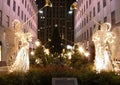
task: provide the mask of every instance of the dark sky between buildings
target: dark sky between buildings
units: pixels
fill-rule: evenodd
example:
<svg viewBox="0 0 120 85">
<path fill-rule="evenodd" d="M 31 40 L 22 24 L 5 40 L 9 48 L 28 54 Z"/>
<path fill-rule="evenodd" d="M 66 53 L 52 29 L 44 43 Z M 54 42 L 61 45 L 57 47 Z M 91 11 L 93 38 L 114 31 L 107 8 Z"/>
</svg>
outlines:
<svg viewBox="0 0 120 85">
<path fill-rule="evenodd" d="M 36 4 L 38 5 L 38 9 L 39 9 L 45 5 L 45 0 L 36 0 Z M 69 9 L 71 4 L 77 0 L 67 0 L 70 1 L 66 4 L 68 4 L 68 9 Z M 50 0 L 52 2 L 55 0 Z M 61 0 L 61 1 L 62 1 L 63 0 Z M 54 4 L 53 5 L 54 7 Z"/>
</svg>

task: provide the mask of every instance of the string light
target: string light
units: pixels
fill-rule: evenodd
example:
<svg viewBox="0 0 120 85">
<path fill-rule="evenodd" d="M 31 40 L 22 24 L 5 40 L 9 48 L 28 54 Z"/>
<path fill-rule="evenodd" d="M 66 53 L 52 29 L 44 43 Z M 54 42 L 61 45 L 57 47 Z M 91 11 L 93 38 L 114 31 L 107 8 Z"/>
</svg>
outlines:
<svg viewBox="0 0 120 85">
<path fill-rule="evenodd" d="M 40 42 L 41 41 L 37 40 L 36 39 L 35 44 L 37 47 L 40 46 Z"/>
</svg>

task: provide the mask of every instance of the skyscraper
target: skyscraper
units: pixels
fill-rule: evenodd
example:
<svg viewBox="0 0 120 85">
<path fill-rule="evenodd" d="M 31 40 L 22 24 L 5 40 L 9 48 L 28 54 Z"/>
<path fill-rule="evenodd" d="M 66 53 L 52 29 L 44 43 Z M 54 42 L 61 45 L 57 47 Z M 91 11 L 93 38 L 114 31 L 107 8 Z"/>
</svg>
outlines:
<svg viewBox="0 0 120 85">
<path fill-rule="evenodd" d="M 119 10 L 118 10 L 120 7 L 117 3 L 119 3 L 120 1 L 118 0 L 80 0 L 76 3 L 78 4 L 77 7 L 81 10 L 76 10 L 75 15 L 75 42 L 84 42 L 88 40 L 89 41 L 91 39 L 93 32 L 95 28 L 99 28 L 98 24 L 95 22 L 102 23 L 107 22 L 111 23 L 112 27 L 112 28 L 116 26 L 114 25 L 118 25 L 120 22 L 120 18 L 119 14 L 120 14 Z"/>
<path fill-rule="evenodd" d="M 18 30 L 17 29 L 17 28 L 15 29 L 15 24 L 11 23 L 15 20 L 21 21 L 20 22 L 21 24 L 25 23 L 22 30 L 25 33 L 29 31 L 30 29 L 34 36 L 34 39 L 32 40 L 36 40 L 37 38 L 37 34 L 38 22 L 37 24 L 38 19 L 37 15 L 36 15 L 26 23 L 26 22 L 32 15 L 38 11 L 36 4 L 34 0 L 0 0 L 0 61 L 9 61 L 12 57 L 13 56 L 15 57 L 17 53 L 18 48 L 19 49 L 15 34 L 13 29 Z"/>
<path fill-rule="evenodd" d="M 111 29 L 110 31 L 114 33 L 115 33 L 116 37 L 116 41 L 115 41 L 116 43 L 112 45 L 115 46 L 113 50 L 115 51 L 111 54 L 119 60 L 120 58 L 119 54 L 120 50 L 120 48 L 118 48 L 120 44 L 119 45 L 120 41 L 119 39 L 120 37 L 120 5 L 117 3 L 120 3 L 120 0 L 78 0 L 77 5 L 77 6 L 79 9 L 80 10 L 76 10 L 75 15 L 75 31 L 74 29 L 75 37 L 75 42 L 77 42 L 84 43 L 85 47 L 90 46 L 90 47 L 93 51 L 92 47 L 93 48 L 92 36 L 94 34 L 95 30 L 100 30 L 100 25 L 103 23 L 107 22 L 111 24 Z"/>
<path fill-rule="evenodd" d="M 50 8 L 48 7 L 47 7 L 40 11 L 39 16 L 39 30 L 38 34 L 39 38 L 42 42 L 43 44 L 47 42 L 49 38 L 51 38 L 53 32 L 53 28 L 55 27 L 56 24 L 58 26 L 59 32 L 61 38 L 64 38 L 63 43 L 65 45 L 69 44 L 72 45 L 74 41 L 74 12 L 69 10 L 70 6 L 70 4 L 74 1 L 70 0 L 51 0 L 51 1 L 53 5 L 54 6 Z M 45 3 L 43 2 L 39 3 L 41 2 L 38 3 L 43 5 Z M 41 7 L 40 5 L 39 7 Z"/>
</svg>

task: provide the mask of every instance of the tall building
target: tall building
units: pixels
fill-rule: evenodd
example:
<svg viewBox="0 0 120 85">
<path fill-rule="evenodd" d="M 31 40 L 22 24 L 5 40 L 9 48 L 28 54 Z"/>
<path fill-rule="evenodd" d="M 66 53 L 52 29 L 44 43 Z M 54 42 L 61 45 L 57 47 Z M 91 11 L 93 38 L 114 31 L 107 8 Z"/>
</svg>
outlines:
<svg viewBox="0 0 120 85">
<path fill-rule="evenodd" d="M 50 0 L 52 3 L 53 7 L 49 8 L 51 7 L 47 7 L 40 11 L 39 16 L 39 37 L 43 44 L 45 44 L 48 40 L 49 39 L 51 38 L 53 32 L 53 28 L 54 28 L 56 24 L 59 30 L 59 33 L 62 39 L 63 37 L 64 39 L 63 44 L 65 45 L 69 44 L 72 45 L 74 41 L 74 12 L 72 11 L 70 11 L 70 5 L 73 0 Z"/>
<path fill-rule="evenodd" d="M 112 24 L 112 27 L 116 26 L 117 23 L 117 26 L 120 22 L 120 18 L 119 14 L 120 14 L 119 10 L 120 6 L 116 3 L 119 3 L 120 1 L 118 0 L 80 0 L 76 3 L 78 3 L 78 6 L 80 10 L 81 11 L 77 10 L 76 9 L 75 16 L 75 42 L 83 42 L 90 39 L 92 35 L 93 31 L 96 26 L 98 26 L 98 24 L 97 24 L 92 20 L 94 20 L 99 23 L 101 23 L 108 22 Z"/>
<path fill-rule="evenodd" d="M 34 0 L 0 0 L 0 61 L 9 61 L 9 59 L 13 58 L 11 57 L 17 54 L 18 46 L 18 42 L 16 41 L 16 37 L 14 31 L 14 27 L 12 22 L 16 19 L 20 21 L 22 25 L 24 22 L 23 28 L 23 32 L 25 33 L 29 31 L 31 31 L 33 33 L 34 37 L 33 41 L 37 39 L 37 35 L 38 23 L 38 16 L 36 15 L 30 20 L 26 23 L 25 23 L 32 15 L 38 11 L 36 4 Z"/>
<path fill-rule="evenodd" d="M 120 43 L 120 39 L 119 41 L 120 35 L 120 4 L 119 6 L 120 0 L 78 0 L 77 5 L 77 7 L 80 9 L 75 11 L 75 28 L 74 32 L 75 36 L 74 39 L 75 37 L 75 42 L 81 42 L 87 45 L 91 45 L 92 43 L 91 41 L 93 33 L 94 33 L 94 29 L 99 31 L 100 27 L 98 23 L 100 23 L 100 24 L 106 22 L 111 23 L 112 29 L 110 30 L 116 34 L 116 43 Z M 120 54 L 115 52 L 119 52 L 117 51 L 118 49 L 120 53 L 120 48 L 118 48 L 114 53 L 118 54 L 117 55 L 116 57 L 120 56 L 118 55 Z M 120 47 L 119 44 L 116 44 L 115 50 L 118 47 Z"/>
</svg>

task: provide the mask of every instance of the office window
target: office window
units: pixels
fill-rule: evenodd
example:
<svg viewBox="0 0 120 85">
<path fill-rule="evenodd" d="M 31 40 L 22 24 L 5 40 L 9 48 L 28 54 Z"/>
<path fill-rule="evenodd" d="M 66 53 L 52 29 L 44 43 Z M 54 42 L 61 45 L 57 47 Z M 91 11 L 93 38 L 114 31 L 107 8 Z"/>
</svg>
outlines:
<svg viewBox="0 0 120 85">
<path fill-rule="evenodd" d="M 86 10 L 88 7 L 88 1 L 86 1 Z"/>
<path fill-rule="evenodd" d="M 88 22 L 88 15 L 87 17 L 87 24 Z"/>
<path fill-rule="evenodd" d="M 27 25 L 28 23 L 28 16 L 27 18 Z"/>
<path fill-rule="evenodd" d="M 84 6 L 84 13 L 85 11 L 85 4 Z"/>
<path fill-rule="evenodd" d="M 23 5 L 24 4 L 24 0 L 22 0 Z"/>
<path fill-rule="evenodd" d="M 101 25 L 98 25 L 98 30 L 101 30 Z M 101 24 L 101 21 L 99 21 L 99 24 Z"/>
<path fill-rule="evenodd" d="M 100 12 L 100 2 L 97 3 L 98 12 Z"/>
<path fill-rule="evenodd" d="M 84 25 L 86 25 L 86 19 L 84 17 Z"/>
<path fill-rule="evenodd" d="M 6 22 L 8 28 L 9 26 L 9 22 L 10 20 L 8 15 L 6 15 Z"/>
<path fill-rule="evenodd" d="M 21 18 L 23 21 L 23 11 L 21 11 Z"/>
<path fill-rule="evenodd" d="M 18 6 L 18 16 L 20 16 L 20 6 Z"/>
<path fill-rule="evenodd" d="M 111 21 L 112 25 L 114 25 L 116 21 L 115 18 L 115 12 L 114 10 L 111 14 Z"/>
<path fill-rule="evenodd" d="M 93 7 L 93 18 L 95 15 L 95 7 Z"/>
<path fill-rule="evenodd" d="M 26 0 L 25 1 L 25 9 L 27 5 L 27 4 Z"/>
<path fill-rule="evenodd" d="M 91 4 L 91 0 L 89 0 L 89 6 Z"/>
<path fill-rule="evenodd" d="M 90 36 L 92 36 L 92 27 L 90 27 Z"/>
<path fill-rule="evenodd" d="M 10 1 L 12 0 L 7 0 L 7 5 L 10 6 Z"/>
<path fill-rule="evenodd" d="M 80 2 L 83 3 L 83 0 Z"/>
<path fill-rule="evenodd" d="M 84 21 L 82 21 L 82 27 L 84 27 Z"/>
<path fill-rule="evenodd" d="M 82 10 L 82 16 L 83 14 L 83 8 Z"/>
<path fill-rule="evenodd" d="M 94 23 L 93 29 L 97 28 L 96 27 L 96 25 Z"/>
<path fill-rule="evenodd" d="M 0 25 L 2 25 L 2 11 L 0 9 Z"/>
<path fill-rule="evenodd" d="M 90 10 L 90 16 L 89 17 L 91 21 L 92 16 L 92 12 Z"/>
<path fill-rule="evenodd" d="M 2 52 L 2 42 L 0 40 L 0 60 L 1 62 Z"/>
<path fill-rule="evenodd" d="M 29 13 L 29 3 L 27 6 L 27 10 Z"/>
<path fill-rule="evenodd" d="M 84 37 L 85 41 L 87 38 L 87 34 L 88 33 L 84 32 Z"/>
<path fill-rule="evenodd" d="M 13 11 L 16 11 L 16 3 L 17 2 L 13 1 Z"/>
<path fill-rule="evenodd" d="M 87 30 L 87 40 L 89 37 L 89 30 Z"/>
<path fill-rule="evenodd" d="M 103 0 L 103 7 L 107 6 L 106 5 L 106 0 Z"/>
<path fill-rule="evenodd" d="M 107 17 L 104 17 L 104 22 L 107 22 Z"/>
<path fill-rule="evenodd" d="M 26 13 L 24 16 L 24 22 L 26 22 Z"/>
</svg>

